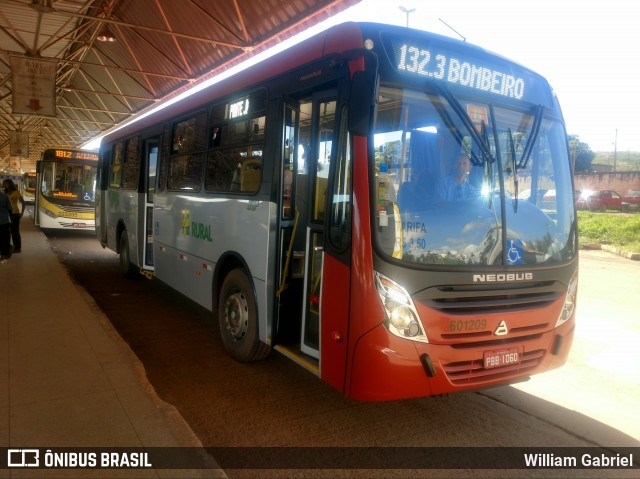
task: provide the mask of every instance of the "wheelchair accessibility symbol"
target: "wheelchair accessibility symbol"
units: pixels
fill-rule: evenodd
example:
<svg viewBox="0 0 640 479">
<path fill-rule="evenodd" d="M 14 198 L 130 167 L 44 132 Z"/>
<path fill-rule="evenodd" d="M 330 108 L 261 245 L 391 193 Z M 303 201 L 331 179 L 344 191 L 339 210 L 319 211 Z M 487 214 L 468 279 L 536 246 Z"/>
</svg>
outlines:
<svg viewBox="0 0 640 479">
<path fill-rule="evenodd" d="M 523 264 L 524 263 L 522 246 L 522 242 L 519 240 L 507 240 L 507 245 L 508 249 L 507 256 L 508 264 L 513 265 Z"/>
</svg>

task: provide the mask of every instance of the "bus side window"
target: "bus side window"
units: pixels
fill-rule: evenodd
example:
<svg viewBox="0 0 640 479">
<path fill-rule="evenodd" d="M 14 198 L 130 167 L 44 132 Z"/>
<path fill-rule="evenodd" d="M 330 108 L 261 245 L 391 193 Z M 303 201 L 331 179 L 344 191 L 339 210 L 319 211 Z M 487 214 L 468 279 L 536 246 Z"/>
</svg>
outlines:
<svg viewBox="0 0 640 479">
<path fill-rule="evenodd" d="M 295 141 L 298 124 L 298 113 L 296 109 L 290 105 L 286 105 L 284 116 L 284 133 L 282 166 L 283 170 L 282 187 L 282 207 L 281 214 L 283 218 L 293 218 L 293 213 L 295 188 L 294 187 L 295 163 L 298 153 Z"/>
<path fill-rule="evenodd" d="M 169 155 L 170 135 L 170 130 L 171 128 L 169 123 L 166 123 L 163 128 L 161 153 L 159 157 L 159 161 L 157 173 L 158 177 L 158 191 L 162 191 L 165 189 L 167 180 L 167 167 Z"/>
<path fill-rule="evenodd" d="M 238 176 L 236 172 L 238 165 L 234 158 L 228 156 L 228 150 L 215 150 L 209 152 L 207 160 L 205 186 L 206 191 L 220 192 L 233 191 L 234 176 Z"/>
<path fill-rule="evenodd" d="M 352 186 L 350 141 L 347 126 L 347 113 L 343 110 L 342 115 L 342 119 L 340 127 L 339 144 L 335 179 L 333 184 L 332 199 L 330 206 L 330 231 L 329 239 L 336 250 L 341 251 L 345 251 L 348 247 L 350 243 L 351 233 Z"/>
<path fill-rule="evenodd" d="M 206 165 L 205 191 L 220 192 L 237 192 L 256 193 L 260 187 L 262 172 L 262 157 L 264 146 L 264 127 L 266 118 L 263 114 L 249 119 L 224 123 L 218 123 L 209 129 L 209 149 Z M 224 116 L 226 104 L 213 107 L 211 117 L 212 123 L 230 119 Z"/>
<path fill-rule="evenodd" d="M 206 146 L 206 125 L 207 115 L 205 111 L 200 111 L 193 116 L 175 123 L 173 127 L 173 133 L 171 139 L 171 152 L 168 167 L 167 189 L 178 190 L 199 191 L 201 187 L 204 165 L 204 150 Z"/>
<path fill-rule="evenodd" d="M 220 126 L 219 127 L 215 127 L 212 129 L 211 138 L 211 147 L 217 147 L 221 146 L 222 142 L 223 134 L 223 128 L 224 127 Z"/>
<path fill-rule="evenodd" d="M 124 156 L 124 160 L 122 180 L 122 187 L 125 188 L 133 189 L 137 187 L 140 165 L 140 161 L 138 152 L 139 136 L 128 139 L 126 145 L 126 155 Z"/>
<path fill-rule="evenodd" d="M 220 192 L 241 192 L 254 193 L 258 191 L 261 182 L 262 168 L 262 148 L 248 146 L 246 147 L 211 150 L 208 154 L 206 168 L 205 191 Z M 252 158 L 252 154 L 260 159 Z"/>
<path fill-rule="evenodd" d="M 110 188 L 120 188 L 121 184 L 122 174 L 123 152 L 123 142 L 120 142 L 115 145 L 112 158 L 110 170 Z"/>
<path fill-rule="evenodd" d="M 314 200 L 313 219 L 317 221 L 324 221 L 325 215 L 325 209 L 328 181 L 328 177 L 331 161 L 331 153 L 333 146 L 336 100 L 327 100 L 319 104 L 320 117 L 319 118 L 320 130 L 316 139 L 317 143 L 317 147 L 316 178 L 314 196 Z"/>
<path fill-rule="evenodd" d="M 261 177 L 262 164 L 262 160 L 247 160 L 241 165 L 240 182 L 240 190 L 244 192 L 255 192 L 259 189 Z"/>
<path fill-rule="evenodd" d="M 204 159 L 204 155 L 200 153 L 195 153 L 171 157 L 169 164 L 168 189 L 179 190 L 199 191 L 201 187 L 201 182 L 202 170 Z"/>
</svg>

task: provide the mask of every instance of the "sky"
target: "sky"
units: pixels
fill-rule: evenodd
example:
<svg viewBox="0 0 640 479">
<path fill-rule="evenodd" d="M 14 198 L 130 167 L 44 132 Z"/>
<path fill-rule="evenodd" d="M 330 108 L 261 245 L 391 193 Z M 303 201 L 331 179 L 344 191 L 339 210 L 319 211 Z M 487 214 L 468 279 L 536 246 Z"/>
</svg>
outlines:
<svg viewBox="0 0 640 479">
<path fill-rule="evenodd" d="M 364 0 L 341 15 L 354 20 L 406 25 L 407 16 L 399 7 L 416 11 L 409 13 L 409 26 L 457 38 L 464 36 L 467 41 L 515 61 L 545 76 L 557 94 L 565 119 L 568 134 L 576 135 L 595 151 L 640 151 L 640 83 L 637 72 L 640 68 L 640 11 L 635 0 L 477 0 Z"/>
<path fill-rule="evenodd" d="M 413 10 L 408 16 L 409 27 L 458 38 L 464 37 L 469 42 L 513 60 L 545 76 L 558 96 L 569 134 L 576 135 L 594 151 L 640 151 L 640 82 L 636 73 L 640 68 L 640 10 L 635 6 L 637 0 L 485 0 L 362 0 L 360 3 L 278 46 L 278 51 L 335 24 L 347 21 L 367 21 L 406 26 L 407 14 L 400 9 Z M 215 81 L 232 74 L 237 69 L 232 69 Z M 251 63 L 262 60 L 266 55 L 258 55 Z"/>
</svg>

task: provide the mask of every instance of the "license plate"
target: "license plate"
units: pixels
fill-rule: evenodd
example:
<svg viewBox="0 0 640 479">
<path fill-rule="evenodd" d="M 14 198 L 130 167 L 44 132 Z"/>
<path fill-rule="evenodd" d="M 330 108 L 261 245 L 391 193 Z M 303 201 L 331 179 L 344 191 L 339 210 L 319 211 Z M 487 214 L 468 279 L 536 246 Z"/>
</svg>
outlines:
<svg viewBox="0 0 640 479">
<path fill-rule="evenodd" d="M 488 369 L 516 364 L 520 363 L 521 357 L 519 348 L 515 347 L 513 348 L 509 348 L 497 350 L 485 351 L 484 354 L 484 368 Z"/>
</svg>

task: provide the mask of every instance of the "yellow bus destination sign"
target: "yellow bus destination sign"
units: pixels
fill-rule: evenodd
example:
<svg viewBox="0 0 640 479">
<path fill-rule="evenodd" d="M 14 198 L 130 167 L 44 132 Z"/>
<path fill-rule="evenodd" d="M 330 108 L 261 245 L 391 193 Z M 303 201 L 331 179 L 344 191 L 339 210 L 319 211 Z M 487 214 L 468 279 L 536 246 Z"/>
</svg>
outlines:
<svg viewBox="0 0 640 479">
<path fill-rule="evenodd" d="M 96 153 L 84 151 L 72 150 L 57 149 L 53 150 L 54 156 L 58 158 L 69 159 L 76 159 L 89 160 L 98 161 L 98 154 Z"/>
</svg>

